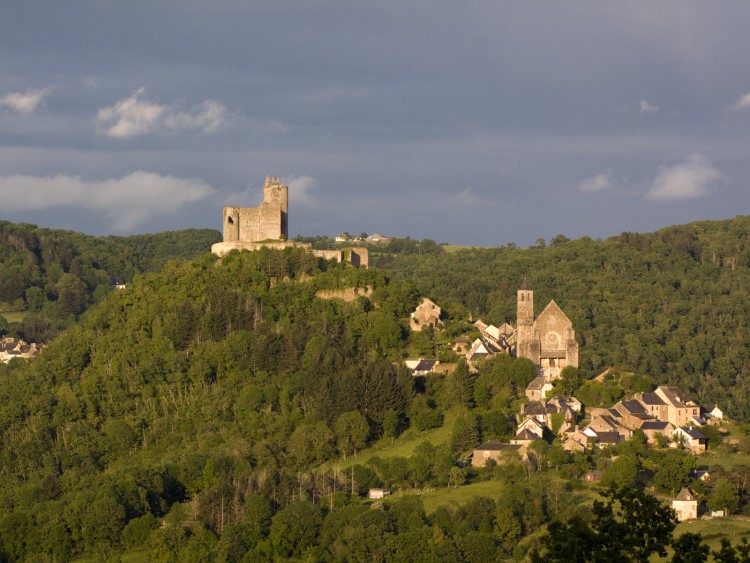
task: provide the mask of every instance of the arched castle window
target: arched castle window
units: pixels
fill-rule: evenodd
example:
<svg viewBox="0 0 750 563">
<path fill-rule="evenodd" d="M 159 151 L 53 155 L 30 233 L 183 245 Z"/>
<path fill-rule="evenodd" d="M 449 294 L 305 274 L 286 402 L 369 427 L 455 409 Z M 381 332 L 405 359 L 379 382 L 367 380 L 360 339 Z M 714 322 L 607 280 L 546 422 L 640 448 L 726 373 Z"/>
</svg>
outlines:
<svg viewBox="0 0 750 563">
<path fill-rule="evenodd" d="M 227 223 L 231 225 L 234 223 L 232 222 L 234 222 L 232 217 L 230 216 L 228 217 L 227 218 Z"/>
<path fill-rule="evenodd" d="M 522 293 L 521 298 L 522 303 L 525 299 L 524 295 Z"/>
</svg>

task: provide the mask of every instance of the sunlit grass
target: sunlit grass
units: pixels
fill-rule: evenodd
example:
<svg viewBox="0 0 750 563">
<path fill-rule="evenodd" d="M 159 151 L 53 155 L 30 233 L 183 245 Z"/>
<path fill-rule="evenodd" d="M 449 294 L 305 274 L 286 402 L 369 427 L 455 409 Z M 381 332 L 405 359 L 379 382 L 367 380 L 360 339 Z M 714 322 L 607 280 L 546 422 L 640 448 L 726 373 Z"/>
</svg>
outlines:
<svg viewBox="0 0 750 563">
<path fill-rule="evenodd" d="M 24 318 L 28 315 L 29 311 L 17 311 L 15 312 L 4 312 L 0 313 L 0 316 L 4 317 L 9 323 L 15 323 L 22 322 Z"/>
<path fill-rule="evenodd" d="M 388 458 L 395 457 L 410 457 L 418 445 L 427 442 L 439 446 L 449 442 L 455 421 L 458 417 L 458 413 L 450 411 L 446 416 L 443 425 L 438 428 L 426 431 L 420 431 L 413 428 L 409 428 L 393 441 L 387 438 L 381 439 L 370 447 L 360 451 L 355 457 L 341 458 L 325 465 L 329 467 L 334 466 L 343 469 L 355 464 L 364 464 L 372 457 Z"/>
</svg>

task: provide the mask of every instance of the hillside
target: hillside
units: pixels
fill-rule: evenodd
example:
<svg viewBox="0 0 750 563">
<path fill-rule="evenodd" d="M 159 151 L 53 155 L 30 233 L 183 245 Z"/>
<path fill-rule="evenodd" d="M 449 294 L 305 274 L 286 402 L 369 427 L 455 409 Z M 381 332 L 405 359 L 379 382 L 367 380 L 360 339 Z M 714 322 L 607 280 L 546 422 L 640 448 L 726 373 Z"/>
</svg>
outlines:
<svg viewBox="0 0 750 563">
<path fill-rule="evenodd" d="M 362 270 L 322 261 L 299 249 L 232 253 L 220 259 L 207 253 L 190 262 L 167 261 L 159 270 L 132 276 L 125 290 L 104 293 L 33 362 L 0 364 L 0 498 L 0 557 L 12 561 L 129 558 L 137 561 L 306 559 L 339 561 L 351 558 L 397 561 L 447 559 L 484 561 L 523 556 L 537 544 L 544 524 L 586 514 L 594 493 L 579 480 L 591 468 L 606 472 L 611 482 L 655 486 L 667 494 L 674 483 L 692 483 L 708 499 L 714 488 L 688 479 L 696 460 L 680 450 L 651 449 L 633 440 L 608 450 L 568 453 L 553 439 L 533 449 L 533 462 L 482 468 L 467 467 L 464 460 L 482 440 L 511 438 L 526 385 L 535 376 L 530 361 L 501 355 L 481 364 L 474 374 L 460 361 L 451 375 L 414 379 L 400 360 L 416 354 L 451 359 L 450 339 L 470 329 L 469 315 L 494 322 L 513 319 L 518 282 L 526 276 L 543 302 L 554 298 L 570 316 L 581 340 L 582 373 L 589 376 L 610 365 L 637 372 L 630 384 L 677 382 L 703 402 L 715 397 L 735 420 L 750 420 L 745 403 L 748 311 L 747 304 L 749 218 L 729 221 L 692 224 L 645 235 L 626 234 L 605 241 L 556 239 L 549 247 L 474 249 L 448 254 L 432 243 L 402 244 L 398 253 L 379 253 L 380 268 Z M 715 473 L 729 476 L 743 499 L 750 495 L 750 470 L 745 462 L 750 442 L 740 428 L 732 428 L 734 442 L 724 444 L 718 431 L 712 432 L 712 448 L 733 462 Z M 409 334 L 408 317 L 422 294 L 430 296 L 447 311 L 444 330 Z M 375 510 L 358 499 L 371 487 L 387 487 L 395 493 Z M 330 298 L 349 288 L 373 289 L 352 301 Z M 120 242 L 105 239 L 96 244 L 121 248 Z M 744 499 L 736 510 L 749 510 Z"/>
<path fill-rule="evenodd" d="M 750 217 L 738 217 L 732 220 L 699 222 L 665 229 L 649 234 L 626 233 L 606 240 L 579 239 L 571 241 L 559 235 L 547 247 L 473 249 L 450 253 L 378 254 L 370 262 L 397 280 L 411 280 L 420 293 L 439 303 L 455 319 L 479 318 L 498 325 L 505 321 L 515 322 L 515 293 L 521 280 L 528 278 L 540 304 L 554 299 L 571 319 L 579 337 L 581 370 L 590 378 L 608 367 L 617 366 L 653 377 L 655 382 L 677 384 L 705 404 L 719 403 L 738 419 L 750 422 L 750 354 L 748 292 L 750 285 Z"/>
<path fill-rule="evenodd" d="M 159 270 L 169 260 L 191 260 L 205 253 L 212 243 L 220 240 L 220 233 L 209 229 L 199 229 L 124 237 L 95 237 L 69 231 L 44 229 L 31 224 L 15 224 L 0 220 L 0 335 L 6 327 L 2 312 L 17 312 L 10 318 L 23 320 L 5 329 L 31 341 L 42 343 L 50 340 L 62 327 L 71 325 L 80 314 L 111 290 L 113 277 L 129 282 L 139 273 Z"/>
<path fill-rule="evenodd" d="M 219 261 L 209 254 L 196 263 L 170 263 L 159 273 L 136 278 L 125 290 L 111 293 L 76 325 L 63 332 L 33 364 L 0 365 L 0 426 L 5 440 L 0 459 L 3 498 L 0 532 L 4 553 L 14 561 L 40 548 L 65 559 L 72 553 L 103 553 L 120 548 L 125 525 L 133 519 L 163 517 L 175 503 L 191 500 L 201 522 L 220 531 L 233 503 L 257 493 L 283 506 L 313 485 L 299 481 L 299 473 L 337 453 L 333 425 L 344 412 L 365 428 L 365 440 L 391 423 L 404 424 L 411 397 L 411 377 L 385 359 L 401 355 L 402 332 L 395 318 L 414 304 L 376 272 L 339 266 L 321 272 L 318 260 L 301 250 L 282 252 L 235 253 Z M 376 311 L 365 298 L 353 303 L 315 298 L 317 290 L 373 286 L 380 306 Z M 49 547 L 36 540 L 57 531 L 61 534 Z"/>
</svg>

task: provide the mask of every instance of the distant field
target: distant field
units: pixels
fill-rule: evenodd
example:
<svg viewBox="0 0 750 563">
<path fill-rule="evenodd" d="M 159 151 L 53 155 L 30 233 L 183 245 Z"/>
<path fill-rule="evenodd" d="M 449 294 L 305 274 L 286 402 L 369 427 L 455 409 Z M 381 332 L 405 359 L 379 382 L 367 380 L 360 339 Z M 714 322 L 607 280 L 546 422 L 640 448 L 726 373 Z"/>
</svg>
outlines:
<svg viewBox="0 0 750 563">
<path fill-rule="evenodd" d="M 720 549 L 722 538 L 727 538 L 734 546 L 743 538 L 750 540 L 750 519 L 734 516 L 736 517 L 708 519 L 692 520 L 680 523 L 675 530 L 675 537 L 678 537 L 684 533 L 688 532 L 701 534 L 705 543 L 713 550 Z M 656 561 L 667 561 L 668 559 L 655 558 Z"/>
<path fill-rule="evenodd" d="M 20 322 L 26 317 L 29 312 L 27 311 L 22 311 L 18 312 L 6 312 L 0 313 L 0 316 L 4 317 L 8 322 Z"/>
<path fill-rule="evenodd" d="M 442 248 L 447 252 L 451 253 L 455 253 L 461 251 L 461 250 L 474 249 L 491 248 L 484 246 L 478 246 L 456 245 L 442 245 Z"/>
</svg>

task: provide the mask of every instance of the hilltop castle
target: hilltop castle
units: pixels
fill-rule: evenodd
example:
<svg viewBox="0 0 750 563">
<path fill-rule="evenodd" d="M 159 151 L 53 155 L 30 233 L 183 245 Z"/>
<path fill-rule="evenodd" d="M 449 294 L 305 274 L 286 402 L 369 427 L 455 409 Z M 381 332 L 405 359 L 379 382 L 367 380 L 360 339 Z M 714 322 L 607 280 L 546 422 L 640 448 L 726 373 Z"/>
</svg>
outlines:
<svg viewBox="0 0 750 563">
<path fill-rule="evenodd" d="M 223 207 L 223 242 L 214 244 L 211 249 L 214 254 L 221 256 L 233 250 L 257 250 L 261 248 L 283 249 L 290 247 L 303 247 L 318 257 L 328 260 L 344 261 L 360 267 L 367 267 L 369 260 L 368 251 L 364 248 L 347 248 L 336 250 L 313 250 L 311 244 L 288 241 L 288 186 L 284 185 L 279 177 L 267 176 L 264 184 L 263 199 L 259 206 L 251 208 L 231 206 Z"/>
<path fill-rule="evenodd" d="M 263 190 L 264 196 L 262 203 L 257 207 L 253 208 L 233 207 L 224 207 L 223 214 L 223 242 L 247 241 L 251 242 L 288 240 L 288 186 L 284 185 L 279 177 L 267 176 Z"/>
</svg>

